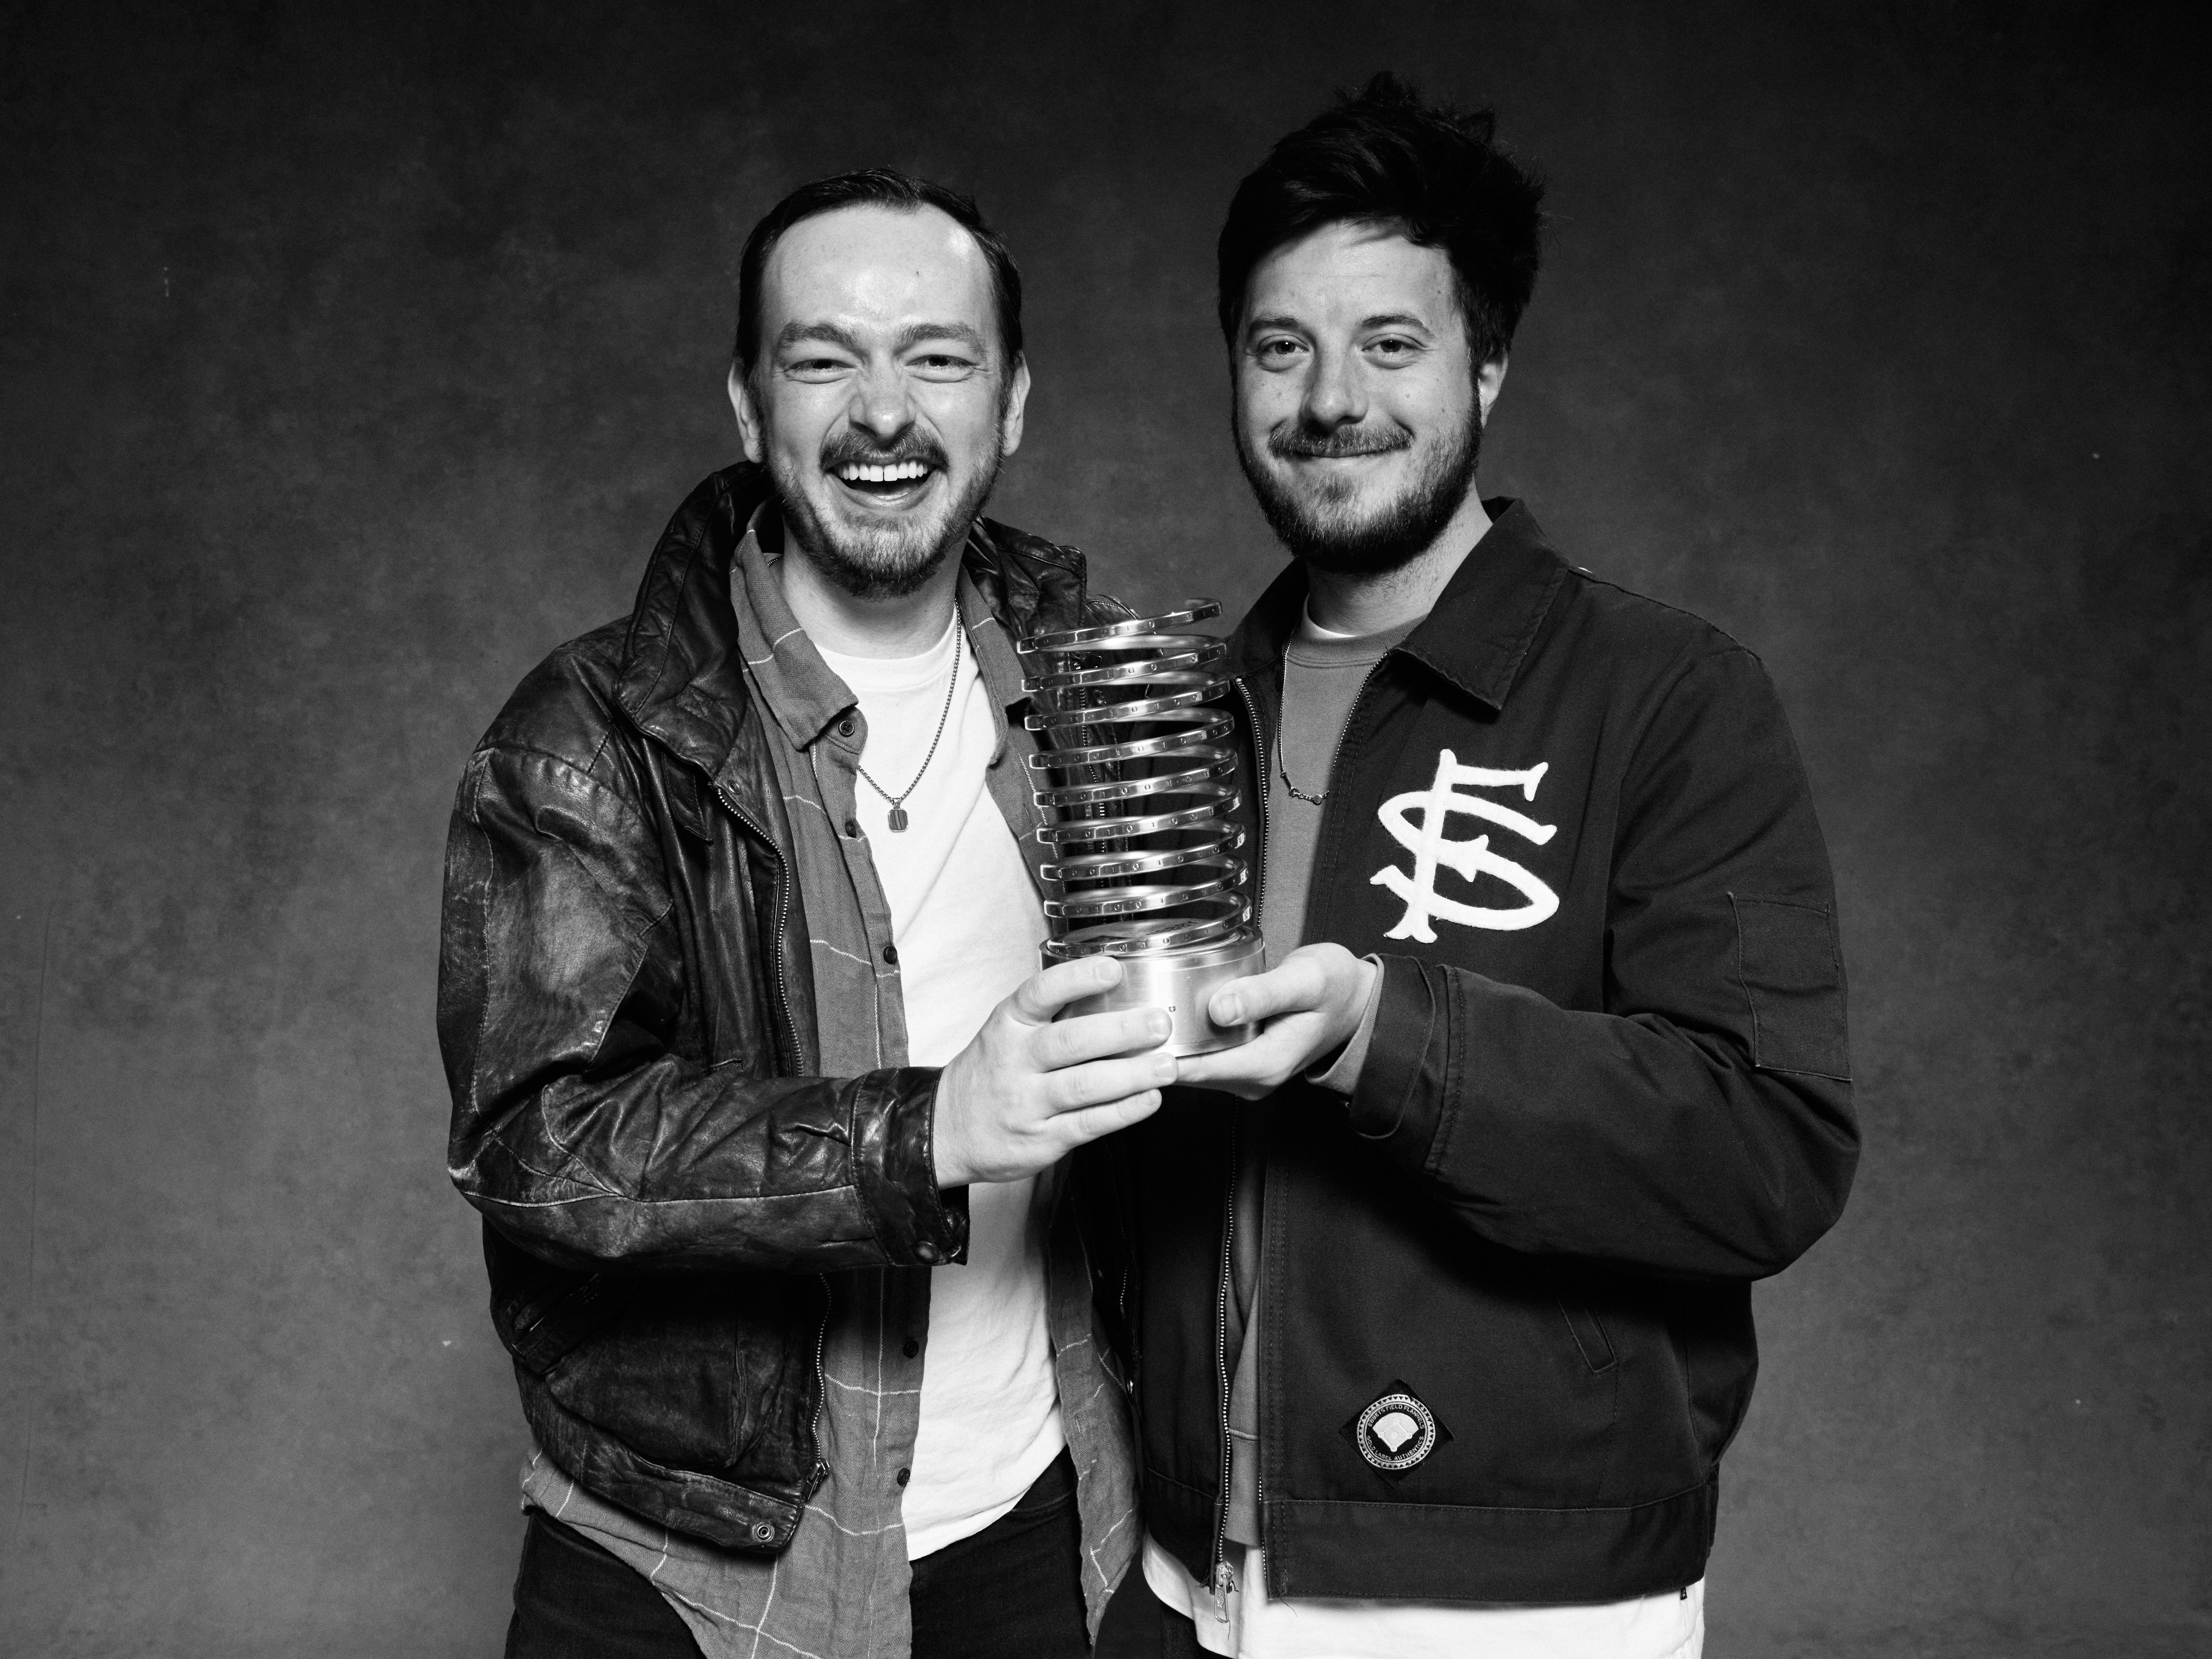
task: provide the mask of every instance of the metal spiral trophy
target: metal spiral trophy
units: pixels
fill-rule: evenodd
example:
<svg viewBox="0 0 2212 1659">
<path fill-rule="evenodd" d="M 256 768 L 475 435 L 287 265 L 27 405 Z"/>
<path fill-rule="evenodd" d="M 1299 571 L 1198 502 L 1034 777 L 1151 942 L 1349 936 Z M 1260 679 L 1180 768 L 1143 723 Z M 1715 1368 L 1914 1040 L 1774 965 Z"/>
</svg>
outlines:
<svg viewBox="0 0 2212 1659">
<path fill-rule="evenodd" d="M 1244 830 L 1231 817 L 1239 805 L 1231 714 L 1210 704 L 1229 688 L 1223 640 L 1179 630 L 1219 614 L 1213 600 L 1188 600 L 1163 615 L 1036 635 L 1018 647 L 1031 671 L 1024 681 L 1042 751 L 1028 759 L 1048 822 L 1036 832 L 1052 853 L 1042 872 L 1056 893 L 1043 902 L 1051 933 L 1043 948 L 1048 964 L 1099 954 L 1119 957 L 1125 969 L 1120 987 L 1069 1006 L 1068 1015 L 1150 1005 L 1168 1009 L 1175 1024 L 1166 1048 L 1184 1055 L 1235 1047 L 1256 1035 L 1253 1026 L 1216 1027 L 1206 1006 L 1219 985 L 1262 970 L 1265 945 L 1255 927 Z"/>
</svg>

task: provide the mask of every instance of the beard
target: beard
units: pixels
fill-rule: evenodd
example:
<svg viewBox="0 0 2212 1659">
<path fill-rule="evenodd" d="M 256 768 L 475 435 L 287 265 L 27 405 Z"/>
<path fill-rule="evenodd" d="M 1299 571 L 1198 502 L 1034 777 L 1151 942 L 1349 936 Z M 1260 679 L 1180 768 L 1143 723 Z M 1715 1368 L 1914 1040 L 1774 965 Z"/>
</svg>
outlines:
<svg viewBox="0 0 2212 1659">
<path fill-rule="evenodd" d="M 860 515 L 857 520 L 829 512 L 807 492 L 810 483 L 825 490 L 835 489 L 834 472 L 847 464 L 885 465 L 919 460 L 950 483 L 952 477 L 943 449 L 933 441 L 910 430 L 890 447 L 877 447 L 848 428 L 825 444 L 811 479 L 770 445 L 767 459 L 778 507 L 802 554 L 834 585 L 862 600 L 902 598 L 919 591 L 964 542 L 991 491 L 1004 456 L 1002 442 L 994 435 L 990 450 L 964 485 L 944 494 L 939 507 L 921 515 Z"/>
<path fill-rule="evenodd" d="M 1401 568 L 1434 543 L 1460 508 L 1474 483 L 1482 430 L 1479 412 L 1471 410 L 1466 426 L 1451 439 L 1431 447 L 1414 477 L 1389 499 L 1362 510 L 1355 481 L 1328 478 L 1310 486 L 1273 470 L 1249 447 L 1241 424 L 1233 432 L 1240 465 L 1272 529 L 1292 556 L 1323 570 L 1346 575 L 1378 575 Z M 1270 433 L 1265 447 L 1277 459 L 1384 453 L 1413 447 L 1412 435 L 1394 424 L 1386 431 L 1295 427 Z"/>
</svg>

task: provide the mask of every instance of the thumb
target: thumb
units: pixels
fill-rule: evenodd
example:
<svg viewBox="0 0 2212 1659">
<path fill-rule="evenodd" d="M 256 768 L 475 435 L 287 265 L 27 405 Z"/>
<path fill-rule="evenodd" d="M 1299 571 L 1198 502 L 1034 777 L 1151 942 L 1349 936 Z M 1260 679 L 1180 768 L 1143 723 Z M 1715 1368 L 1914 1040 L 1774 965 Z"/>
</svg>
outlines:
<svg viewBox="0 0 2212 1659">
<path fill-rule="evenodd" d="M 1055 964 L 1029 977 L 1012 993 L 1005 1005 L 1017 1021 L 1031 1025 L 1048 1024 L 1065 1006 L 1081 999 L 1111 989 L 1120 984 L 1123 971 L 1120 961 L 1110 956 L 1097 956 Z"/>
<path fill-rule="evenodd" d="M 1311 1004 L 1312 994 L 1310 964 L 1293 960 L 1273 970 L 1237 981 L 1216 992 L 1210 1000 L 1207 1012 L 1215 1024 L 1225 1026 L 1256 1023 Z"/>
</svg>

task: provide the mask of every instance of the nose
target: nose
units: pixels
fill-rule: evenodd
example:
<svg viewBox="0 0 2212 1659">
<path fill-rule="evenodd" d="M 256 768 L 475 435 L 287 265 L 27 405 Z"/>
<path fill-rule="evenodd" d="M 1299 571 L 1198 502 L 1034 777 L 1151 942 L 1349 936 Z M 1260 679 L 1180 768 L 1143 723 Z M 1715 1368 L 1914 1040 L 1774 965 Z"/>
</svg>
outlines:
<svg viewBox="0 0 2212 1659">
<path fill-rule="evenodd" d="M 848 416 L 853 424 L 867 431 L 880 447 L 888 447 L 913 422 L 914 414 L 909 388 L 904 375 L 895 370 L 866 373 L 857 382 Z"/>
<path fill-rule="evenodd" d="M 1301 407 L 1301 416 L 1309 426 L 1326 429 L 1358 423 L 1369 411 L 1366 391 L 1355 353 L 1324 346 L 1316 350 Z"/>
</svg>

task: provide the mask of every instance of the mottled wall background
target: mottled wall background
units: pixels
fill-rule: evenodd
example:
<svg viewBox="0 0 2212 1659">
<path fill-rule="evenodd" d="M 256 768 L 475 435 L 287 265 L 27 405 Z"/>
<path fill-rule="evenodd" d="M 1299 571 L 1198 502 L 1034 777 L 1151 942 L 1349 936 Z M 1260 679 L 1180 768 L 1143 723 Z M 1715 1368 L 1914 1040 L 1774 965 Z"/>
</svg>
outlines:
<svg viewBox="0 0 2212 1659">
<path fill-rule="evenodd" d="M 1795 718 L 1839 865 L 1869 1154 L 1838 1231 L 1759 1298 L 1767 1366 L 1751 1424 L 1729 1460 L 1711 1600 L 1714 1655 L 2184 1655 L 2212 1644 L 2212 1239 L 2208 1239 L 2212 566 L 2206 53 L 2151 10 L 1948 3 L 957 6 L 848 2 L 839 6 L 0 6 L 4 398 L 0 526 L 0 1649 L 19 1655 L 478 1655 L 495 1652 L 514 1558 L 520 1413 L 485 1316 L 473 1218 L 446 1185 L 431 998 L 439 865 L 449 796 L 467 750 L 517 678 L 554 643 L 622 611 L 665 513 L 734 447 L 720 386 L 735 251 L 755 215 L 803 178 L 885 159 L 976 189 L 1024 263 L 1037 393 L 1000 514 L 1092 550 L 1130 598 L 1254 597 L 1277 557 L 1232 469 L 1211 303 L 1211 241 L 1233 180 L 1334 85 L 1388 64 L 1503 109 L 1504 131 L 1550 167 L 1555 228 L 1486 459 L 1486 489 L 1524 495 L 1577 560 L 1717 620 L 1765 654 Z"/>
</svg>

